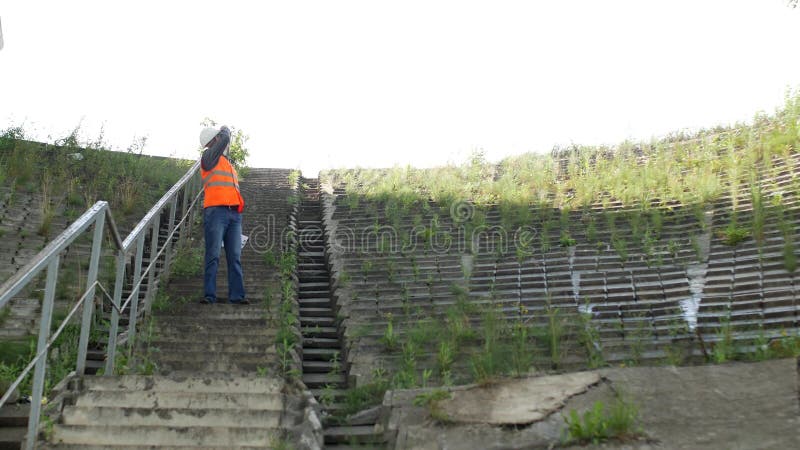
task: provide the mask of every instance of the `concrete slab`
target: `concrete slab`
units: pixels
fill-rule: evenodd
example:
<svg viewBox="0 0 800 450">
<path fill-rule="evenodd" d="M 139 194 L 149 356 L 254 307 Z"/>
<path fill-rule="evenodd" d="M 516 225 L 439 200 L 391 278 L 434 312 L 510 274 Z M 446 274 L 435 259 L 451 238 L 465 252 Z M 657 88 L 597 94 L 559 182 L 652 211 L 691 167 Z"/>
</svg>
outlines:
<svg viewBox="0 0 800 450">
<path fill-rule="evenodd" d="M 528 424 L 542 419 L 562 407 L 567 399 L 586 390 L 600 381 L 600 375 L 594 372 L 580 372 L 554 376 L 547 376 L 508 380 L 503 382 L 485 387 L 478 386 L 464 390 L 454 391 L 451 398 L 440 402 L 441 409 L 454 423 L 482 423 L 498 425 L 519 425 Z"/>
<path fill-rule="evenodd" d="M 393 448 L 416 449 L 513 449 L 554 448 L 683 449 L 779 449 L 800 448 L 800 418 L 797 359 L 786 359 L 761 362 L 685 367 L 644 367 L 609 369 L 581 374 L 599 376 L 604 380 L 567 399 L 550 414 L 540 420 L 524 425 L 488 422 L 496 413 L 492 398 L 483 404 L 475 402 L 468 406 L 478 421 L 442 424 L 431 418 L 426 407 L 413 406 L 413 400 L 421 391 L 389 391 L 384 402 L 387 411 L 382 424 L 388 436 L 396 436 Z M 574 409 L 581 413 L 589 409 L 597 400 L 610 405 L 618 391 L 639 408 L 639 424 L 646 437 L 624 442 L 611 441 L 597 445 L 565 447 L 563 441 L 565 425 L 562 415 Z M 521 404 L 538 402 L 526 392 L 517 391 L 512 401 Z M 448 410 L 453 419 L 458 417 L 458 411 Z M 458 398 L 460 388 L 455 388 L 454 401 Z M 566 374 L 551 377 L 570 377 L 577 374 Z M 524 383 L 526 380 L 512 380 L 508 383 Z M 460 389 L 463 394 L 472 389 Z"/>
</svg>

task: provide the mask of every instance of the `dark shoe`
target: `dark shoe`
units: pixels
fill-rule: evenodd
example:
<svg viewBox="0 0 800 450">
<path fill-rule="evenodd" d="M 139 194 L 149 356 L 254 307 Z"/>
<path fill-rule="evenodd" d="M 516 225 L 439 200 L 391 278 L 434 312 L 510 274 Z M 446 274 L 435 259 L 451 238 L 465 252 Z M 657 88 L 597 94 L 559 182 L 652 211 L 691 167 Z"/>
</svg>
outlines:
<svg viewBox="0 0 800 450">
<path fill-rule="evenodd" d="M 243 299 L 239 300 L 233 301 L 235 300 L 229 300 L 229 303 L 237 305 L 248 305 L 250 304 L 249 300 L 246 299 Z"/>
<path fill-rule="evenodd" d="M 212 304 L 216 303 L 214 299 L 206 297 L 207 298 L 203 298 L 200 302 L 202 304 Z"/>
</svg>

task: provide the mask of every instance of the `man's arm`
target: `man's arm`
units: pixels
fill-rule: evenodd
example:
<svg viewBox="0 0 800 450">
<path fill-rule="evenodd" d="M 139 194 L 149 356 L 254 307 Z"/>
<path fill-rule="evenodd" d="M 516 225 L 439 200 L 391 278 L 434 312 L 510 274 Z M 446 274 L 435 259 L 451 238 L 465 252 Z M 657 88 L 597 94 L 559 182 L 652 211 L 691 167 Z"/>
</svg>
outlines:
<svg viewBox="0 0 800 450">
<path fill-rule="evenodd" d="M 217 135 L 214 143 L 204 151 L 201 160 L 201 165 L 204 170 L 211 170 L 217 165 L 219 158 L 227 147 L 230 142 L 230 131 L 227 126 L 222 126 L 220 131 Z"/>
</svg>

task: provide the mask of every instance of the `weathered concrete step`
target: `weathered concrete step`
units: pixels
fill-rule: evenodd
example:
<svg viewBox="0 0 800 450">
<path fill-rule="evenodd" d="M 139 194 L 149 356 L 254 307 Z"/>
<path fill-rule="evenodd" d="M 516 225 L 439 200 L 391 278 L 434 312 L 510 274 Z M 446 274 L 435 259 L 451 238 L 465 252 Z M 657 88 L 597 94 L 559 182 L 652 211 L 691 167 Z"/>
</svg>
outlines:
<svg viewBox="0 0 800 450">
<path fill-rule="evenodd" d="M 228 318 L 215 315 L 214 312 L 204 312 L 182 317 L 176 316 L 168 317 L 156 316 L 156 326 L 160 327 L 177 325 L 190 326 L 190 325 L 207 327 L 222 326 L 241 328 L 262 328 L 267 326 L 267 320 L 262 316 L 266 314 L 266 310 L 247 314 L 243 314 Z M 208 308 L 215 308 L 212 304 Z"/>
<path fill-rule="evenodd" d="M 341 358 L 341 351 L 337 348 L 303 348 L 303 359 L 306 361 L 329 361 L 335 358 Z"/>
<path fill-rule="evenodd" d="M 257 446 L 268 447 L 274 438 L 275 430 L 267 428 L 189 427 L 143 427 L 109 426 L 58 425 L 53 428 L 52 441 L 71 444 L 106 445 L 146 445 L 157 446 L 168 445 L 233 447 L 238 446 Z"/>
<path fill-rule="evenodd" d="M 156 318 L 167 320 L 181 320 L 193 317 L 214 318 L 222 320 L 252 319 L 262 317 L 266 312 L 265 308 L 260 305 L 233 305 L 225 303 L 221 303 L 210 305 L 200 304 L 198 303 L 196 308 L 193 308 L 190 317 L 185 311 L 177 312 L 160 312 L 156 313 Z"/>
<path fill-rule="evenodd" d="M 329 280 L 329 275 L 327 271 L 314 269 L 312 270 L 303 270 L 298 273 L 299 282 L 302 283 L 310 282 L 313 283 L 327 283 Z"/>
<path fill-rule="evenodd" d="M 205 351 L 195 351 L 183 350 L 167 351 L 163 350 L 153 353 L 153 359 L 158 362 L 172 365 L 177 364 L 187 364 L 202 367 L 206 364 L 214 364 L 227 363 L 234 367 L 247 368 L 259 365 L 267 365 L 277 352 L 273 345 L 264 352 L 225 352 L 209 353 Z"/>
<path fill-rule="evenodd" d="M 324 429 L 325 444 L 345 444 L 360 443 L 364 444 L 377 443 L 384 443 L 383 437 L 375 432 L 374 426 L 368 425 L 363 426 L 350 426 L 332 427 Z"/>
<path fill-rule="evenodd" d="M 345 388 L 347 383 L 344 374 L 307 373 L 302 376 L 303 381 L 310 389 L 323 388 L 330 386 L 337 388 Z"/>
<path fill-rule="evenodd" d="M 257 334 L 241 335 L 240 334 L 230 335 L 218 334 L 208 335 L 204 338 L 204 342 L 218 346 L 224 350 L 225 348 L 220 346 L 228 346 L 232 347 L 253 344 L 273 344 L 277 330 L 269 330 L 266 332 Z M 187 343 L 192 345 L 201 344 L 195 335 L 191 335 L 176 333 L 159 333 L 151 340 L 150 345 L 158 347 L 159 343 L 171 343 L 178 344 Z"/>
<path fill-rule="evenodd" d="M 111 425 L 124 424 L 128 426 L 169 426 L 192 427 L 212 426 L 217 427 L 228 427 L 277 428 L 280 424 L 282 411 L 264 410 L 199 409 L 191 408 L 142 408 L 86 407 L 68 406 L 63 409 L 62 420 L 64 425 Z"/>
<path fill-rule="evenodd" d="M 314 326 L 334 328 L 335 323 L 336 319 L 332 316 L 317 316 L 313 317 L 301 315 L 300 321 L 302 327 L 316 327 Z"/>
<path fill-rule="evenodd" d="M 0 428 L 9 427 L 26 427 L 28 423 L 28 417 L 30 410 L 30 404 L 5 404 L 0 410 Z"/>
<path fill-rule="evenodd" d="M 338 331 L 336 327 L 316 326 L 303 326 L 301 330 L 302 335 L 309 339 L 329 339 L 338 340 Z"/>
<path fill-rule="evenodd" d="M 202 336 L 203 340 L 216 339 L 208 336 L 219 336 L 235 334 L 241 336 L 274 336 L 275 330 L 264 325 L 256 328 L 243 328 L 236 327 L 234 323 L 228 324 L 211 325 L 198 323 L 194 324 L 174 323 L 161 323 L 157 322 L 153 332 L 157 336 L 168 336 L 172 335 L 185 336 Z"/>
<path fill-rule="evenodd" d="M 298 252 L 298 256 L 302 258 L 305 257 L 310 258 L 314 257 L 318 257 L 322 258 L 324 256 L 324 252 L 299 251 L 301 252 Z"/>
<path fill-rule="evenodd" d="M 159 392 L 203 393 L 220 393 L 231 394 L 242 393 L 265 394 L 279 394 L 284 384 L 278 380 L 262 377 L 238 377 L 222 374 L 208 374 L 185 377 L 130 375 L 115 377 L 85 377 L 81 379 L 80 383 L 84 389 L 92 391 L 136 391 Z"/>
<path fill-rule="evenodd" d="M 269 357 L 271 358 L 263 357 L 259 359 L 242 361 L 231 358 L 219 358 L 207 360 L 198 360 L 194 361 L 184 360 L 177 360 L 171 357 L 159 359 L 158 357 L 152 358 L 155 364 L 157 369 L 155 373 L 162 375 L 177 375 L 188 376 L 195 375 L 199 373 L 219 373 L 223 372 L 241 376 L 251 376 L 257 374 L 259 370 L 270 367 L 270 361 L 274 360 L 276 356 Z"/>
<path fill-rule="evenodd" d="M 331 308 L 317 307 L 299 307 L 299 313 L 302 318 L 311 317 L 333 317 L 333 312 Z"/>
<path fill-rule="evenodd" d="M 326 282 L 303 282 L 301 281 L 298 286 L 300 289 L 311 288 L 328 288 L 330 283 Z M 313 290 L 324 290 L 322 289 L 310 289 Z"/>
<path fill-rule="evenodd" d="M 376 450 L 385 448 L 385 445 L 377 443 L 367 443 L 362 445 L 356 444 L 326 444 L 325 447 L 326 450 Z"/>
<path fill-rule="evenodd" d="M 302 365 L 303 367 L 303 373 L 309 374 L 312 373 L 331 373 L 335 369 L 341 366 L 341 362 L 334 365 L 331 361 L 323 361 L 305 360 Z"/>
<path fill-rule="evenodd" d="M 201 354 L 205 352 L 215 353 L 236 354 L 259 354 L 263 355 L 275 353 L 273 342 L 266 339 L 257 341 L 253 339 L 249 342 L 224 343 L 219 342 L 215 339 L 209 339 L 204 342 L 193 341 L 189 339 L 179 340 L 163 340 L 159 339 L 150 342 L 149 346 L 151 350 L 156 348 L 162 353 L 181 353 L 188 352 L 196 354 Z"/>
<path fill-rule="evenodd" d="M 316 397 L 314 398 L 320 399 L 323 395 L 327 396 L 335 402 L 334 405 L 343 405 L 343 403 L 339 403 L 346 397 L 346 390 L 342 388 L 326 388 L 322 387 L 310 388 L 311 393 Z"/>
<path fill-rule="evenodd" d="M 20 449 L 20 442 L 25 438 L 27 431 L 27 425 L 22 427 L 4 427 L 0 428 L 0 449 L 4 450 L 8 449 L 12 449 L 16 450 Z"/>
<path fill-rule="evenodd" d="M 340 349 L 342 344 L 338 338 L 311 337 L 304 333 L 303 344 L 304 348 L 323 348 Z"/>
<path fill-rule="evenodd" d="M 330 297 L 331 295 L 330 289 L 322 289 L 324 290 L 316 289 L 308 289 L 304 290 L 298 290 L 298 299 L 319 298 Z"/>
<path fill-rule="evenodd" d="M 79 444 L 45 444 L 38 442 L 37 448 L 43 450 L 106 450 L 110 449 L 117 450 L 153 450 L 155 446 L 145 445 L 101 445 Z M 182 445 L 160 445 L 156 447 L 160 450 L 219 450 L 220 447 L 216 446 Z M 237 445 L 239 446 L 226 447 L 226 449 L 260 449 L 264 447 L 260 446 L 251 446 Z"/>
<path fill-rule="evenodd" d="M 282 411 L 284 403 L 284 396 L 279 393 L 215 392 L 157 392 L 149 391 L 145 392 L 125 391 L 88 391 L 78 396 L 74 405 L 80 407 L 117 407 L 140 408 L 169 408 L 178 409 L 182 408 L 205 409 L 261 410 Z"/>
<path fill-rule="evenodd" d="M 331 305 L 331 298 L 321 297 L 323 298 L 303 298 L 297 299 L 301 307 L 325 307 L 330 309 Z"/>
<path fill-rule="evenodd" d="M 327 278 L 328 272 L 329 274 L 328 270 L 322 269 L 304 269 L 298 271 L 300 279 L 304 276 L 326 276 Z"/>
</svg>

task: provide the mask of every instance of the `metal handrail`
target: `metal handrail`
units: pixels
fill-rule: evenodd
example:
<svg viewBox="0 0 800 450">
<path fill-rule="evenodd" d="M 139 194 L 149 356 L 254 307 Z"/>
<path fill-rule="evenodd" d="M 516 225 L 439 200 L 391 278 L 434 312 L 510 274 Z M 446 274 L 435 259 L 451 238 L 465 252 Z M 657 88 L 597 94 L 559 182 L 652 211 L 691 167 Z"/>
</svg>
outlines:
<svg viewBox="0 0 800 450">
<path fill-rule="evenodd" d="M 25 449 L 33 449 L 39 421 L 48 351 L 78 310 L 83 307 L 76 371 L 79 376 L 85 373 L 90 331 L 93 319 L 95 291 L 100 289 L 103 299 L 112 305 L 104 376 L 113 375 L 114 369 L 119 319 L 123 311 L 130 305 L 129 335 L 128 343 L 132 351 L 138 314 L 139 293 L 146 276 L 149 281 L 143 307 L 148 311 L 154 295 L 156 262 L 163 256 L 164 260 L 163 274 L 168 274 L 171 257 L 172 242 L 177 232 L 179 246 L 184 237 L 187 218 L 191 224 L 197 202 L 202 194 L 199 177 L 195 177 L 200 165 L 199 159 L 150 209 L 123 241 L 120 236 L 108 203 L 104 201 L 98 201 L 0 287 L 0 307 L 4 306 L 47 267 L 47 273 L 36 355 L 0 399 L 1 408 L 26 376 L 35 369 Z M 86 290 L 51 337 L 50 330 L 61 253 L 93 224 L 94 230 Z M 113 297 L 97 279 L 105 223 L 118 253 Z M 132 283 L 133 287 L 125 302 L 121 303 L 128 255 L 135 248 L 135 258 Z M 151 233 L 150 262 L 142 272 L 142 264 L 145 236 L 149 229 Z M 161 215 L 168 207 L 167 237 L 160 249 L 158 243 L 161 230 Z M 176 224 L 178 195 L 182 192 L 182 216 Z"/>
<path fill-rule="evenodd" d="M 12 384 L 8 387 L 6 392 L 0 399 L 0 407 L 2 407 L 11 395 L 18 387 L 39 359 L 46 355 L 52 345 L 66 327 L 69 322 L 74 315 L 83 304 L 88 297 L 91 289 L 98 287 L 104 295 L 104 299 L 112 301 L 112 307 L 117 308 L 113 303 L 113 299 L 99 281 L 95 281 L 95 283 L 87 289 L 83 295 L 76 303 L 67 315 L 62 321 L 60 326 L 53 334 L 47 342 L 45 349 L 38 353 Z"/>
<path fill-rule="evenodd" d="M 107 202 L 103 201 L 98 201 L 64 231 L 36 255 L 32 260 L 19 270 L 0 287 L 0 308 L 6 305 L 14 295 L 18 293 L 37 275 L 43 270 L 53 256 L 58 254 L 71 244 L 83 232 L 96 221 L 99 214 L 105 212 L 105 218 L 109 219 L 109 228 L 115 243 L 119 249 L 124 248 Z"/>
<path fill-rule="evenodd" d="M 123 304 L 118 308 L 112 303 L 112 304 L 119 312 L 124 311 L 129 304 L 133 297 L 134 293 L 136 293 L 140 287 L 144 279 L 144 276 L 149 274 L 149 271 L 154 267 L 155 263 L 165 251 L 167 247 L 163 246 L 154 257 L 151 257 L 149 265 L 142 271 L 139 282 L 135 285 Z M 166 240 L 170 240 L 175 234 L 188 217 L 189 213 L 186 213 L 176 225 L 174 230 L 167 236 Z M 189 210 L 191 210 L 199 200 L 203 192 L 199 192 L 192 201 Z"/>
</svg>

